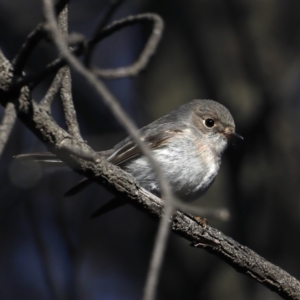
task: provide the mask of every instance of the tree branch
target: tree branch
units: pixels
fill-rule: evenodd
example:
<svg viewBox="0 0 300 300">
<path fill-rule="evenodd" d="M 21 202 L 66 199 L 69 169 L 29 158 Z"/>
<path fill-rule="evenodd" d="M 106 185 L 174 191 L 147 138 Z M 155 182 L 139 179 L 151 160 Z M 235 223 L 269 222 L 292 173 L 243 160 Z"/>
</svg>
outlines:
<svg viewBox="0 0 300 300">
<path fill-rule="evenodd" d="M 42 100 L 40 102 L 40 106 L 43 106 L 50 114 L 51 112 L 51 105 L 56 95 L 60 89 L 61 88 L 62 80 L 66 71 L 67 70 L 63 67 L 57 72 L 46 94 Z"/>
<path fill-rule="evenodd" d="M 99 157 L 89 146 L 58 126 L 45 107 L 37 104 L 32 98 L 28 87 L 24 86 L 20 89 L 13 85 L 15 79 L 12 65 L 0 50 L 0 102 L 5 108 L 11 101 L 15 106 L 17 114 L 21 121 L 53 152 L 75 171 L 87 177 L 104 186 L 114 194 L 121 197 L 126 201 L 155 218 L 170 221 L 174 232 L 191 242 L 194 247 L 204 249 L 224 260 L 236 270 L 253 278 L 286 299 L 300 299 L 300 283 L 293 277 L 278 267 L 265 260 L 253 251 L 230 238 L 210 226 L 202 227 L 193 218 L 177 211 L 172 218 L 168 218 L 167 208 L 172 211 L 172 202 L 164 202 L 139 186 L 134 178 L 129 174 Z M 104 99 L 128 130 L 146 154 L 148 150 L 140 141 L 135 127 L 130 120 L 127 120 L 116 100 L 100 81 L 71 55 L 63 40 L 56 40 L 66 60 L 89 81 Z M 90 160 L 82 159 L 89 156 Z M 166 195 L 170 197 L 172 193 Z M 166 218 L 161 218 L 164 214 Z M 55 34 L 56 38 L 60 36 Z"/>
<path fill-rule="evenodd" d="M 172 229 L 174 232 L 190 241 L 194 247 L 204 249 L 220 258 L 226 262 L 239 272 L 245 274 L 261 283 L 285 299 L 300 299 L 300 282 L 277 266 L 274 265 L 269 262 L 247 247 L 245 247 L 219 231 L 209 226 L 202 228 L 192 220 L 181 213 L 177 213 L 173 218 Z"/>
<path fill-rule="evenodd" d="M 91 178 L 96 182 L 104 186 L 114 194 L 121 197 L 139 209 L 156 218 L 160 218 L 163 214 L 164 202 L 139 186 L 133 177 L 119 168 L 100 158 L 96 161 L 86 161 L 68 152 L 72 148 L 76 154 L 76 149 L 80 149 L 89 153 L 95 153 L 85 144 L 80 144 L 71 136 L 57 125 L 45 109 L 38 107 L 36 103 L 31 98 L 27 88 L 23 87 L 16 102 L 17 113 L 19 117 L 28 128 L 42 141 L 47 144 L 49 149 L 53 151 L 77 172 L 87 177 Z M 274 291 L 285 299 L 300 300 L 300 283 L 292 276 L 278 267 L 270 263 L 248 248 L 239 244 L 216 229 L 209 226 L 203 227 L 198 224 L 195 220 L 177 211 L 172 220 L 172 229 L 175 233 L 191 242 L 193 246 L 204 249 L 222 259 L 238 271 L 249 276 Z M 11 75 L 12 65 L 4 57 L 0 51 L 0 100 L 3 107 L 12 99 L 12 95 L 9 91 L 9 84 L 12 85 L 13 79 Z"/>
<path fill-rule="evenodd" d="M 65 65 L 62 77 L 62 81 L 60 89 L 60 93 L 64 114 L 65 120 L 67 127 L 69 133 L 73 136 L 79 141 L 84 142 L 80 134 L 78 121 L 77 120 L 76 112 L 74 106 L 72 94 L 71 79 L 70 67 Z M 68 10 L 67 5 L 61 12 L 58 17 L 58 25 L 63 37 L 67 40 L 68 34 Z"/>
<path fill-rule="evenodd" d="M 15 57 L 13 62 L 15 71 L 16 74 L 21 75 L 21 74 L 28 59 L 35 48 L 40 41 L 45 37 L 45 33 L 44 24 L 40 23 L 28 36 Z"/>
<path fill-rule="evenodd" d="M 41 23 L 37 25 L 37 26 L 27 37 L 25 41 L 22 45 L 20 49 L 14 59 L 13 62 L 15 74 L 20 75 L 23 70 L 26 63 L 29 57 L 35 48 L 42 39 L 45 38 L 47 32 L 46 31 L 44 27 L 44 23 Z M 61 10 L 65 7 L 66 3 L 68 3 L 68 0 L 60 0 L 55 6 L 56 14 L 60 14 Z"/>
</svg>

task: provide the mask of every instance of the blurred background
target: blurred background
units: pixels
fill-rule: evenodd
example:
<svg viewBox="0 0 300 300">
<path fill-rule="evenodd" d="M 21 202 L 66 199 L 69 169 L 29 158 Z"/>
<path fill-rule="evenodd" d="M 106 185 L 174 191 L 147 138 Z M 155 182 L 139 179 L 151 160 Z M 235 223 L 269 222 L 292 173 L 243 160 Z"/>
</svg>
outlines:
<svg viewBox="0 0 300 300">
<path fill-rule="evenodd" d="M 136 78 L 106 82 L 126 111 L 140 127 L 162 116 L 181 104 L 197 98 L 217 100 L 229 108 L 236 122 L 237 130 L 245 139 L 241 146 L 227 149 L 218 178 L 205 196 L 194 204 L 211 208 L 228 207 L 232 217 L 227 223 L 209 219 L 210 224 L 300 279 L 300 183 L 299 129 L 300 125 L 300 2 L 296 0 L 276 1 L 227 0 L 171 1 L 162 0 L 134 1 L 127 0 L 122 5 L 112 19 L 149 11 L 159 13 L 165 21 L 165 32 L 155 57 L 151 60 L 147 70 Z M 17 154 L 47 150 L 21 123 L 17 122 L 1 160 L 0 179 L 1 183 L 0 220 L 0 292 L 2 300 L 19 299 L 141 299 L 158 222 L 128 205 L 94 220 L 88 219 L 91 213 L 113 197 L 99 185 L 93 185 L 75 197 L 64 199 L 63 194 L 81 178 L 67 169 L 48 172 L 38 166 L 20 165 L 11 157 Z M 204 299 L 208 300 L 247 299 L 279 299 L 281 298 L 253 280 L 237 272 L 218 258 L 202 250 L 193 249 L 187 241 L 171 233 L 159 285 L 157 299 Z M 73 94 L 83 137 L 97 150 L 108 149 L 127 135 L 96 94 L 80 76 L 73 74 Z M 41 0 L 2 0 L 0 4 L 0 47 L 8 58 L 13 58 L 27 35 L 43 18 Z M 102 42 L 94 55 L 94 64 L 103 67 L 125 66 L 134 61 L 147 39 L 149 28 L 138 25 L 123 30 Z M 79 32 L 89 37 L 108 7 L 109 1 L 92 0 L 76 1 L 70 3 L 70 32 Z M 26 72 L 34 74 L 57 55 L 50 43 L 42 42 L 26 66 Z M 42 98 L 50 82 L 51 77 L 34 89 L 34 97 L 38 100 Z M 57 101 L 52 108 L 56 121 L 63 125 L 62 111 Z"/>
</svg>

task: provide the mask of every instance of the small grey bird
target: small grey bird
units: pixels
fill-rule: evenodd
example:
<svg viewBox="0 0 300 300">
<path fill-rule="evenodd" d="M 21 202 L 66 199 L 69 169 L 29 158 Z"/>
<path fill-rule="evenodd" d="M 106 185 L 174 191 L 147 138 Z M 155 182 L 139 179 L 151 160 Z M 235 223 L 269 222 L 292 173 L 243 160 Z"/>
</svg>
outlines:
<svg viewBox="0 0 300 300">
<path fill-rule="evenodd" d="M 190 201 L 195 200 L 205 193 L 216 177 L 221 163 L 221 156 L 231 139 L 244 139 L 235 132 L 235 123 L 228 109 L 214 100 L 194 100 L 181 106 L 165 116 L 140 129 L 141 139 L 148 145 L 175 194 L 183 201 Z M 109 161 L 133 175 L 141 186 L 158 196 L 161 196 L 160 185 L 148 160 L 141 152 L 132 139 L 128 137 L 110 150 L 98 153 Z M 32 159 L 39 162 L 50 163 L 62 163 L 52 153 L 38 153 L 36 154 L 27 154 L 16 156 L 20 159 Z M 65 194 L 69 196 L 75 194 L 91 183 L 91 179 L 85 179 Z"/>
</svg>

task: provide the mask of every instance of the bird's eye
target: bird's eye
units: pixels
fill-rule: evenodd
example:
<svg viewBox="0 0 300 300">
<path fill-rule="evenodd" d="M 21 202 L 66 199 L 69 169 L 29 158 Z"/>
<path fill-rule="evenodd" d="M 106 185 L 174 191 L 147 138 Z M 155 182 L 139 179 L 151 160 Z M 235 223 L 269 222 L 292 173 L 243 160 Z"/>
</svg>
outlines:
<svg viewBox="0 0 300 300">
<path fill-rule="evenodd" d="M 206 127 L 211 128 L 213 127 L 215 123 L 213 119 L 208 118 L 208 120 L 207 118 L 204 122 Z"/>
</svg>

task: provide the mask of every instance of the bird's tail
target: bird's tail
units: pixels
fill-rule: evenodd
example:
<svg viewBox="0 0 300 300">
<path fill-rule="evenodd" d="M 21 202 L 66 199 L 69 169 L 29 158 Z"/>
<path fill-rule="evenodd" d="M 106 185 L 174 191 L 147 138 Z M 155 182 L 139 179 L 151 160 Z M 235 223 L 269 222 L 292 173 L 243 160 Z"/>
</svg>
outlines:
<svg viewBox="0 0 300 300">
<path fill-rule="evenodd" d="M 49 152 L 44 152 L 42 153 L 36 153 L 22 154 L 14 156 L 14 158 L 21 162 L 35 162 L 43 166 L 48 167 L 61 167 L 65 165 L 57 156 Z M 117 198 L 114 199 L 105 204 L 105 205 L 92 214 L 91 218 L 95 218 L 119 207 L 127 203 Z M 70 189 L 64 194 L 65 197 L 69 197 L 77 194 L 94 182 L 88 178 L 84 178 L 80 182 Z M 109 157 L 111 154 L 111 150 L 101 152 L 102 157 Z"/>
<path fill-rule="evenodd" d="M 43 166 L 48 167 L 57 167 L 64 166 L 64 163 L 55 155 L 49 152 L 44 152 L 40 153 L 36 153 L 22 154 L 14 156 L 14 158 L 21 162 L 35 162 Z"/>
</svg>

